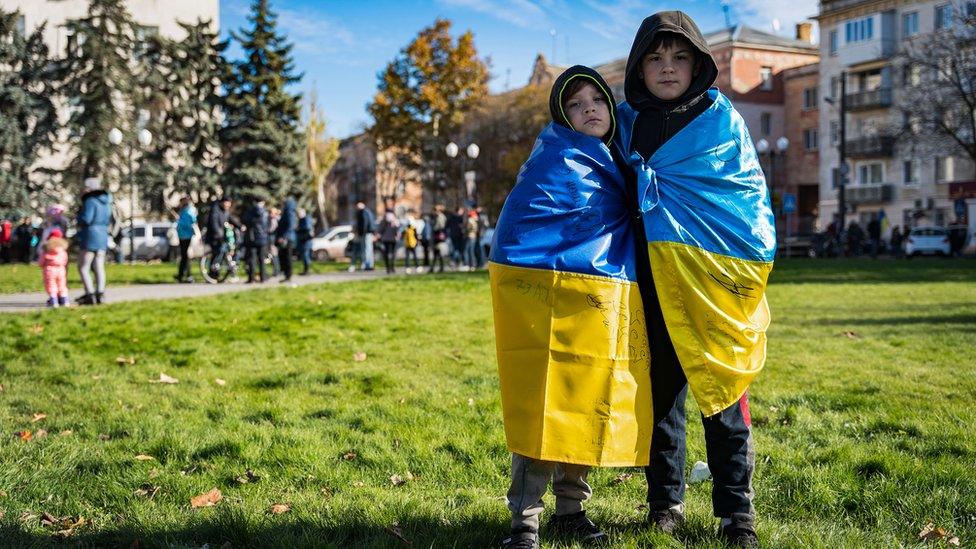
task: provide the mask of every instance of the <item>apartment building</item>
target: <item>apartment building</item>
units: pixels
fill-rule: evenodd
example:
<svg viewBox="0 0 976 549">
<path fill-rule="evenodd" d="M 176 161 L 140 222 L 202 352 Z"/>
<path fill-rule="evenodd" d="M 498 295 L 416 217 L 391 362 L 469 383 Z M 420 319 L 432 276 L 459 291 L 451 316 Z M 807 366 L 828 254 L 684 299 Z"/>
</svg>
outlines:
<svg viewBox="0 0 976 549">
<path fill-rule="evenodd" d="M 819 153 L 820 221 L 824 227 L 839 214 L 838 187 L 841 170 L 839 165 L 841 80 L 846 74 L 846 139 L 844 144 L 848 169 L 846 192 L 846 223 L 857 221 L 863 226 L 883 211 L 891 226 L 946 225 L 956 221 L 956 198 L 968 199 L 967 207 L 971 225 L 976 213 L 976 183 L 963 180 L 971 176 L 973 167 L 966 158 L 951 153 L 922 155 L 900 135 L 903 124 L 900 89 L 907 77 L 898 56 L 909 38 L 916 40 L 952 24 L 954 10 L 960 9 L 960 3 L 941 0 L 920 2 L 900 0 L 821 0 L 818 19 L 820 27 L 820 96 L 824 99 L 819 108 L 820 149 Z M 963 2 L 962 9 L 976 7 L 976 2 Z"/>
</svg>

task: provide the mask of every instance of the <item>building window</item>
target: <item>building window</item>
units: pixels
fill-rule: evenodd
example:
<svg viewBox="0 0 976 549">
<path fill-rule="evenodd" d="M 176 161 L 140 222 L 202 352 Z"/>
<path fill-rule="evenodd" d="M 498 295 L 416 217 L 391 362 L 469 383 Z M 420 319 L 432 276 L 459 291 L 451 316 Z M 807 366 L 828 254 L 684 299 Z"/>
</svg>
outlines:
<svg viewBox="0 0 976 549">
<path fill-rule="evenodd" d="M 804 145 L 806 151 L 818 151 L 818 130 L 813 128 L 809 128 L 804 130 Z"/>
<path fill-rule="evenodd" d="M 871 163 L 869 164 L 864 164 L 859 166 L 858 171 L 858 182 L 863 185 L 882 183 L 883 179 L 883 165 L 880 163 Z"/>
<path fill-rule="evenodd" d="M 905 160 L 903 163 L 903 180 L 905 184 L 914 184 L 919 182 L 919 164 L 917 160 Z"/>
<path fill-rule="evenodd" d="M 838 50 L 838 30 L 831 30 L 829 33 L 829 55 L 836 55 Z"/>
<path fill-rule="evenodd" d="M 840 96 L 840 77 L 831 77 L 830 82 L 830 97 L 836 99 Z"/>
<path fill-rule="evenodd" d="M 902 14 L 902 33 L 905 38 L 918 34 L 919 30 L 918 13 L 917 11 Z"/>
<path fill-rule="evenodd" d="M 935 29 L 940 30 L 948 28 L 951 24 L 952 20 L 952 7 L 949 3 L 935 7 Z"/>
<path fill-rule="evenodd" d="M 954 165 L 952 156 L 941 156 L 936 158 L 935 165 L 935 182 L 944 182 L 953 180 Z"/>
<path fill-rule="evenodd" d="M 768 136 L 771 132 L 771 113 L 763 112 L 761 115 L 760 123 L 761 125 L 761 132 L 763 136 Z"/>
<path fill-rule="evenodd" d="M 803 94 L 803 109 L 806 110 L 816 109 L 818 102 L 818 91 L 816 87 L 813 87 L 804 89 Z"/>
<path fill-rule="evenodd" d="M 851 43 L 870 40 L 873 38 L 873 16 L 865 18 L 849 21 L 845 25 L 845 43 Z"/>
<path fill-rule="evenodd" d="M 831 144 L 836 146 L 839 142 L 839 121 L 830 121 L 830 138 Z"/>
<path fill-rule="evenodd" d="M 760 68 L 761 89 L 765 91 L 769 91 L 773 90 L 773 72 L 771 67 L 765 66 Z"/>
</svg>

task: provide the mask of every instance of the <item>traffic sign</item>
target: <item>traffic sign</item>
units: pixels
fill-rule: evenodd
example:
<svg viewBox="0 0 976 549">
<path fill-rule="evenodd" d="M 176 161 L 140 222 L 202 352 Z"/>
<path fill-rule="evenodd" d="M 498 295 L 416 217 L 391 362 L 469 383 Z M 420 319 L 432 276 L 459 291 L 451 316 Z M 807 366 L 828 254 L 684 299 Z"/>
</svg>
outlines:
<svg viewBox="0 0 976 549">
<path fill-rule="evenodd" d="M 791 214 L 796 212 L 797 206 L 797 198 L 795 194 L 791 193 L 783 193 L 783 202 L 782 206 L 784 214 Z"/>
</svg>

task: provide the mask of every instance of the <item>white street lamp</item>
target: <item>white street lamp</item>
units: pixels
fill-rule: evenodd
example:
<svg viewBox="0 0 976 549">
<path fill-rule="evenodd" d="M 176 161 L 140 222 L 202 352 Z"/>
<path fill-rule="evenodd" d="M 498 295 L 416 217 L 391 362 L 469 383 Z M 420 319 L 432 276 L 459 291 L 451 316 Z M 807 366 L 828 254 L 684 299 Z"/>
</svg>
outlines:
<svg viewBox="0 0 976 549">
<path fill-rule="evenodd" d="M 467 156 L 472 159 L 476 159 L 480 153 L 480 149 L 478 145 L 474 143 L 470 143 L 466 150 Z"/>
<path fill-rule="evenodd" d="M 766 139 L 762 138 L 756 144 L 756 149 L 758 153 L 763 154 L 769 151 L 769 144 Z"/>
<path fill-rule="evenodd" d="M 781 153 L 785 153 L 789 147 L 790 143 L 789 139 L 784 136 L 779 138 L 776 142 L 777 149 Z"/>
<path fill-rule="evenodd" d="M 462 181 L 459 187 L 459 195 L 458 200 L 460 203 L 460 196 L 463 191 L 469 200 L 474 196 L 475 191 L 474 172 L 467 172 L 466 167 L 467 159 L 476 160 L 480 153 L 480 147 L 475 143 L 470 143 L 465 149 L 465 155 L 461 157 L 461 167 Z M 449 158 L 457 158 L 461 149 L 455 142 L 449 142 L 445 147 L 445 152 Z M 464 191 L 460 190 L 463 185 Z"/>
<path fill-rule="evenodd" d="M 449 142 L 445 147 L 445 151 L 448 157 L 455 158 L 459 152 L 459 148 L 457 144 L 453 142 Z"/>
<path fill-rule="evenodd" d="M 128 151 L 128 173 L 130 194 L 129 221 L 130 262 L 134 262 L 135 257 L 134 234 L 134 211 L 135 205 L 134 172 L 135 170 L 131 146 Z M 137 142 L 144 148 L 150 145 L 153 137 L 151 132 L 147 128 L 142 128 L 136 135 Z M 114 146 L 118 146 L 122 143 L 124 136 L 123 132 L 117 128 L 113 127 L 108 134 L 108 140 Z M 145 117 L 147 119 L 148 111 L 140 111 L 140 122 L 143 122 L 144 117 L 143 112 L 147 113 Z"/>
</svg>

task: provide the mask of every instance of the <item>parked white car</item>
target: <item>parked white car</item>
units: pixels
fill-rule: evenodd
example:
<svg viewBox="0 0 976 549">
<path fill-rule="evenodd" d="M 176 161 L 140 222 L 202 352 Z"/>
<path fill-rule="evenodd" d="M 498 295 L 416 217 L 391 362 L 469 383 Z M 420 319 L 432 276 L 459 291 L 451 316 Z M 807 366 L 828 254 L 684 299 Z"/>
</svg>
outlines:
<svg viewBox="0 0 976 549">
<path fill-rule="evenodd" d="M 335 260 L 343 258 L 348 242 L 354 237 L 352 225 L 336 225 L 313 238 L 312 243 L 312 254 L 314 259 L 318 261 Z"/>
<path fill-rule="evenodd" d="M 167 259 L 171 245 L 170 241 L 171 231 L 175 231 L 174 223 L 170 222 L 150 222 L 138 221 L 133 224 L 133 244 L 135 251 L 135 256 L 137 260 Z M 121 249 L 126 259 L 130 257 L 129 225 L 125 223 L 122 229 Z M 191 241 L 191 245 L 189 250 L 191 258 L 197 258 L 203 255 L 204 247 L 199 236 L 195 236 Z M 178 245 L 170 257 L 179 257 Z"/>
<path fill-rule="evenodd" d="M 911 230 L 905 243 L 905 251 L 907 256 L 926 255 L 949 255 L 950 251 L 950 241 L 948 231 L 942 227 L 927 226 L 929 227 L 916 227 Z"/>
</svg>

